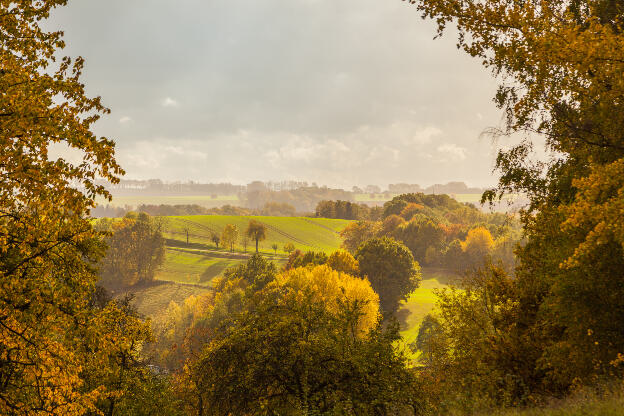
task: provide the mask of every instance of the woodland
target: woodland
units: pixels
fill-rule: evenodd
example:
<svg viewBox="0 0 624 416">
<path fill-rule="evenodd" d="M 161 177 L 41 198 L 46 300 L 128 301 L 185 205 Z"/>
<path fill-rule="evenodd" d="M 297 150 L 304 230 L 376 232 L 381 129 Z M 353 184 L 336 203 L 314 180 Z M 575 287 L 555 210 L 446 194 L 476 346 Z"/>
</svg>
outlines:
<svg viewBox="0 0 624 416">
<path fill-rule="evenodd" d="M 81 77 L 85 60 L 63 56 L 63 32 L 48 31 L 44 23 L 55 8 L 66 6 L 67 0 L 0 1 L 0 415 L 478 415 L 624 415 L 624 108 L 624 3 L 616 0 L 408 0 L 403 6 L 436 23 L 438 36 L 457 36 L 458 52 L 474 57 L 501 82 L 494 100 L 504 115 L 504 125 L 488 133 L 496 137 L 521 137 L 517 145 L 499 150 L 496 160 L 499 185 L 482 193 L 482 204 L 496 203 L 511 194 L 527 196 L 527 203 L 519 213 L 492 213 L 442 194 L 429 194 L 405 184 L 395 184 L 396 194 L 376 208 L 353 200 L 344 190 L 317 195 L 319 187 L 299 187 L 316 195 L 306 206 L 311 215 L 296 217 L 289 202 L 271 198 L 275 190 L 246 191 L 253 202 L 244 208 L 231 206 L 212 212 L 187 212 L 192 208 L 152 207 L 96 220 L 91 214 L 101 200 L 112 200 L 111 190 L 125 174 L 115 157 L 115 141 L 95 134 L 93 123 L 110 112 L 100 97 L 88 97 Z M 167 304 L 158 315 L 142 312 L 137 297 L 163 285 L 162 270 L 189 256 L 218 257 L 229 265 L 207 279 L 185 286 L 198 291 Z M 432 291 L 436 303 L 410 328 L 403 316 L 406 307 L 415 307 L 433 269 L 453 276 Z M 57 144 L 82 152 L 80 164 L 51 155 Z M 545 140 L 550 157 L 536 162 L 531 156 L 537 135 Z"/>
</svg>

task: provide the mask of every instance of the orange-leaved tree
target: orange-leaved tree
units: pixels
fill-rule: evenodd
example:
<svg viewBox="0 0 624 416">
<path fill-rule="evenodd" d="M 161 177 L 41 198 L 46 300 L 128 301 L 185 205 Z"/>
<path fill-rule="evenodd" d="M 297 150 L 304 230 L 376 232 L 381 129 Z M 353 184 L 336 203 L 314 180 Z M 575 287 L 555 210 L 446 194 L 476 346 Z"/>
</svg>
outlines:
<svg viewBox="0 0 624 416">
<path fill-rule="evenodd" d="M 98 98 L 89 98 L 80 80 L 83 59 L 57 58 L 64 45 L 61 32 L 48 32 L 40 25 L 55 7 L 65 5 L 67 0 L 0 1 L 0 363 L 0 414 L 81 414 L 94 406 L 98 389 L 81 389 L 80 374 L 84 360 L 78 342 L 96 341 L 97 326 L 87 303 L 97 279 L 91 263 L 101 255 L 101 240 L 87 217 L 96 197 L 110 197 L 105 189 L 97 183 L 98 179 L 116 182 L 123 172 L 114 159 L 114 142 L 93 134 L 91 127 L 100 115 L 108 112 Z M 55 149 L 73 148 L 81 153 L 82 161 L 75 164 L 54 155 Z"/>
</svg>

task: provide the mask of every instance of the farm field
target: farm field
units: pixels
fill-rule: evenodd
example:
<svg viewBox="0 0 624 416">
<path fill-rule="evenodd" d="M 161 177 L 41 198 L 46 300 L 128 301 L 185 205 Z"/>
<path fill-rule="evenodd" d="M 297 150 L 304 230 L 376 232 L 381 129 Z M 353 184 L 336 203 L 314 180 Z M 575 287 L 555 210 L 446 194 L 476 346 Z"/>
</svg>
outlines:
<svg viewBox="0 0 624 416">
<path fill-rule="evenodd" d="M 142 204 L 149 205 L 189 205 L 194 204 L 202 206 L 206 208 L 213 208 L 220 207 L 224 205 L 240 205 L 240 200 L 237 195 L 219 195 L 214 198 L 209 195 L 181 196 L 115 196 L 111 202 L 101 199 L 96 202 L 103 206 L 109 205 L 117 207 L 121 207 L 130 206 L 135 208 Z"/>
<path fill-rule="evenodd" d="M 222 274 L 225 269 L 245 261 L 255 249 L 254 241 L 248 241 L 246 251 L 241 241 L 245 229 L 251 219 L 262 222 L 267 228 L 267 239 L 259 243 L 259 251 L 280 266 L 285 264 L 288 254 L 283 251 L 284 244 L 290 243 L 302 251 L 323 251 L 329 254 L 340 247 L 341 241 L 338 234 L 350 221 L 345 220 L 297 217 L 272 217 L 256 216 L 252 217 L 212 215 L 208 216 L 179 216 L 163 217 L 164 227 L 167 244 L 165 262 L 162 268 L 157 272 L 156 279 L 184 284 L 209 285 L 212 279 Z M 239 242 L 234 248 L 234 252 L 219 247 L 210 239 L 213 234 L 219 235 L 227 224 L 237 225 L 240 235 Z M 275 243 L 279 247 L 276 253 L 271 247 Z"/>
<path fill-rule="evenodd" d="M 277 253 L 287 255 L 283 251 L 283 246 L 288 243 L 292 243 L 296 248 L 303 251 L 312 250 L 330 253 L 339 248 L 341 241 L 338 234 L 349 222 L 348 220 L 299 217 L 238 216 L 208 215 L 204 216 L 177 216 L 165 217 L 165 233 L 167 238 L 185 243 L 187 230 L 189 235 L 189 243 L 201 244 L 205 249 L 218 249 L 211 239 L 212 234 L 220 235 L 224 227 L 228 224 L 233 224 L 238 228 L 241 239 L 251 219 L 264 223 L 267 229 L 267 238 L 259 244 L 260 253 L 275 254 L 271 247 L 275 242 L 279 247 Z M 245 251 L 240 238 L 235 251 Z M 250 240 L 247 248 L 249 252 L 254 248 Z"/>
</svg>

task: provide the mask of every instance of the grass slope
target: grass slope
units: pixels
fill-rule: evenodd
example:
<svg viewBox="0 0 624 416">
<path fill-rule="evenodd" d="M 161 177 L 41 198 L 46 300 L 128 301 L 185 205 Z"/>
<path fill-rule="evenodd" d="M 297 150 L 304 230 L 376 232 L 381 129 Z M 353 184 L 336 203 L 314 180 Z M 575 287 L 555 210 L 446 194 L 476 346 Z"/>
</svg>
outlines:
<svg viewBox="0 0 624 416">
<path fill-rule="evenodd" d="M 347 225 L 350 221 L 335 219 L 324 219 L 297 217 L 239 216 L 209 215 L 205 216 L 178 216 L 166 217 L 166 234 L 168 238 L 186 242 L 186 228 L 189 232 L 189 242 L 204 244 L 206 248 L 217 249 L 210 239 L 211 234 L 215 233 L 220 235 L 224 227 L 228 224 L 236 225 L 242 237 L 249 222 L 253 219 L 262 223 L 267 227 L 267 238 L 259 244 L 260 251 L 269 254 L 273 254 L 272 244 L 277 243 L 279 247 L 278 251 L 285 255 L 282 250 L 285 243 L 292 243 L 297 248 L 304 251 L 309 250 L 332 252 L 340 246 L 341 242 L 338 232 Z M 239 252 L 242 248 L 240 241 L 236 248 Z M 252 242 L 250 240 L 248 249 L 251 249 Z"/>
<path fill-rule="evenodd" d="M 172 282 L 155 282 L 148 286 L 136 287 L 129 289 L 127 293 L 134 295 L 133 303 L 137 308 L 138 312 L 144 316 L 148 317 L 155 318 L 161 315 L 165 312 L 171 301 L 181 304 L 187 298 L 192 295 L 198 295 L 207 291 L 209 288 L 194 285 L 184 284 L 180 284 Z M 122 293 L 117 297 L 123 297 Z"/>
<path fill-rule="evenodd" d="M 433 290 L 443 288 L 457 278 L 457 275 L 445 269 L 422 267 L 422 280 L 419 288 L 412 292 L 406 301 L 403 302 L 397 314 L 398 319 L 401 324 L 401 334 L 406 344 L 410 344 L 416 341 L 420 325 L 424 317 L 434 310 L 437 298 Z"/>
<path fill-rule="evenodd" d="M 206 215 L 208 216 L 177 216 L 163 217 L 165 225 L 165 235 L 168 239 L 165 264 L 155 277 L 159 280 L 190 284 L 209 285 L 212 279 L 222 274 L 225 269 L 245 261 L 251 252 L 255 250 L 254 243 L 249 241 L 246 253 L 240 241 L 236 246 L 233 253 L 216 246 L 210 239 L 212 234 L 220 235 L 224 227 L 228 224 L 236 225 L 239 230 L 241 237 L 251 219 L 262 222 L 267 228 L 267 239 L 259 243 L 260 252 L 281 266 L 286 262 L 287 254 L 283 250 L 285 243 L 291 243 L 297 248 L 303 251 L 311 250 L 331 253 L 340 247 L 341 241 L 338 233 L 350 222 L 346 220 L 298 217 L 236 216 Z M 279 247 L 276 254 L 271 247 L 275 242 Z M 189 244 L 186 243 L 187 229 L 189 236 Z"/>
</svg>

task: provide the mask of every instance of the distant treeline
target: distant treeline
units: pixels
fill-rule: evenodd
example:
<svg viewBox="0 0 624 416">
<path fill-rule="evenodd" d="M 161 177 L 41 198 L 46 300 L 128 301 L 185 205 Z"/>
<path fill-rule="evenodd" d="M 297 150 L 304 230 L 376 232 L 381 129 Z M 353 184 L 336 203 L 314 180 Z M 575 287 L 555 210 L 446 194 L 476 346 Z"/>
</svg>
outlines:
<svg viewBox="0 0 624 416">
<path fill-rule="evenodd" d="M 318 203 L 315 210 L 315 217 L 355 220 L 377 220 L 381 218 L 383 211 L 383 207 L 370 207 L 365 204 L 359 204 L 354 202 L 341 200 L 332 201 L 328 200 L 323 200 Z"/>
<path fill-rule="evenodd" d="M 121 208 L 108 205 L 103 207 L 99 206 L 91 211 L 91 216 L 95 218 L 111 218 L 122 217 L 131 212 L 147 213 L 152 216 L 173 216 L 196 215 L 229 215 L 238 216 L 253 215 L 276 216 L 293 216 L 297 215 L 295 208 L 290 204 L 274 202 L 269 202 L 259 209 L 251 209 L 228 205 L 216 208 L 208 208 L 195 204 L 165 205 L 167 204 L 153 205 L 142 204 L 136 208 L 132 207 Z"/>
<path fill-rule="evenodd" d="M 248 191 L 241 197 L 245 206 L 254 209 L 263 207 L 268 203 L 273 202 L 290 204 L 299 212 L 313 212 L 319 201 L 326 200 L 353 200 L 353 193 L 339 189 L 335 189 L 324 187 L 304 187 L 292 190 L 277 191 L 273 191 L 268 188 L 263 188 L 258 186 Z"/>
</svg>

